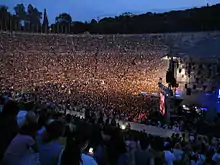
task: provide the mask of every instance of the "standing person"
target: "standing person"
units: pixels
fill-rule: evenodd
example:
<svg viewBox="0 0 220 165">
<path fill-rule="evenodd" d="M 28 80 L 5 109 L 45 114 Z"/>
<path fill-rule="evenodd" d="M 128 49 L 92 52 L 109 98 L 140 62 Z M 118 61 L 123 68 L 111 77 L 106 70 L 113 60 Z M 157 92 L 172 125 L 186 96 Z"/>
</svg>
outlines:
<svg viewBox="0 0 220 165">
<path fill-rule="evenodd" d="M 43 134 L 42 141 L 39 142 L 39 152 L 41 163 L 43 165 L 57 165 L 58 161 L 59 154 L 60 154 L 63 148 L 63 147 L 59 141 L 59 138 L 63 135 L 64 131 L 64 126 L 62 122 L 58 121 L 53 121 L 47 125 L 45 133 Z"/>
<path fill-rule="evenodd" d="M 117 164 L 119 157 L 121 153 L 121 151 L 117 148 L 121 145 L 120 141 L 119 130 L 111 127 L 104 127 L 102 131 L 101 132 L 101 139 L 99 144 L 94 154 L 94 157 L 97 161 L 99 165 L 113 165 Z"/>
<path fill-rule="evenodd" d="M 66 121 L 65 119 L 66 123 L 64 136 L 66 137 L 70 137 L 73 136 L 74 130 L 76 129 L 75 125 L 72 124 L 72 118 L 70 114 L 69 113 L 66 117 Z"/>
<path fill-rule="evenodd" d="M 175 155 L 171 152 L 171 148 L 170 144 L 166 144 L 165 147 L 164 152 L 165 160 L 165 164 L 168 165 L 174 165 L 175 157 Z"/>
<path fill-rule="evenodd" d="M 127 141 L 125 143 L 123 139 L 118 139 L 118 143 L 117 148 L 118 156 L 117 165 L 134 165 L 135 163 L 135 155 L 134 157 L 135 153 L 134 155 L 135 149 L 132 147 L 134 146 Z"/>
<path fill-rule="evenodd" d="M 175 160 L 177 161 L 181 161 L 183 157 L 184 152 L 183 151 L 180 143 L 177 143 L 174 148 L 173 151 L 173 152 L 175 156 Z"/>
<path fill-rule="evenodd" d="M 147 142 L 146 139 L 141 139 L 140 143 L 140 147 L 142 147 L 135 152 L 135 164 L 138 165 L 154 165 L 154 160 L 153 153 L 150 152 L 150 146 Z"/>
<path fill-rule="evenodd" d="M 90 135 L 86 132 L 83 130 L 85 129 L 87 130 L 89 129 L 84 126 L 83 129 L 80 129 L 80 128 L 76 131 L 76 135 L 75 138 L 69 137 L 67 137 L 65 149 L 62 151 L 59 157 L 58 165 L 97 165 L 96 161 L 90 156 L 83 153 L 87 147 L 89 143 Z"/>
<path fill-rule="evenodd" d="M 18 112 L 18 107 L 16 103 L 12 101 L 8 101 L 3 107 L 3 111 L 2 112 L 0 115 L 0 129 L 3 134 L 4 132 L 4 136 L 0 136 L 0 162 L 8 146 L 11 142 L 14 137 L 15 137 L 18 132 L 18 127 L 16 119 L 16 116 Z"/>
<path fill-rule="evenodd" d="M 36 135 L 37 131 L 37 123 L 35 114 L 33 112 L 21 111 L 20 111 L 17 116 L 17 120 L 19 128 L 19 133 L 15 136 L 10 144 L 7 149 L 5 153 L 2 161 L 2 165 L 23 165 L 21 164 L 30 165 L 35 165 L 39 164 L 39 160 L 37 155 L 34 153 L 37 153 L 37 147 L 34 139 Z"/>
</svg>

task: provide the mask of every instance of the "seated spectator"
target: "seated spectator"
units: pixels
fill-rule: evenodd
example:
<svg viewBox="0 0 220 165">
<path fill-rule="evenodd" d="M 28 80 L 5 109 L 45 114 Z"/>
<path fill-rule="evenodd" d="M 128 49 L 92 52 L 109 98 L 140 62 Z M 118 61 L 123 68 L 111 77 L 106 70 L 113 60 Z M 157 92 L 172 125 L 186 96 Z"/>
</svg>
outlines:
<svg viewBox="0 0 220 165">
<path fill-rule="evenodd" d="M 42 140 L 43 141 L 39 142 L 39 152 L 41 163 L 43 165 L 57 165 L 58 161 L 58 157 L 61 152 L 63 148 L 64 147 L 60 144 L 59 139 L 63 134 L 64 132 L 64 126 L 61 122 L 57 121 L 52 121 L 46 128 L 45 134 L 43 134 Z"/>
<path fill-rule="evenodd" d="M 24 163 L 28 165 L 33 164 L 37 164 L 38 160 L 37 158 L 30 161 L 30 156 L 32 157 L 37 151 L 37 147 L 34 139 L 36 135 L 37 127 L 37 123 L 35 119 L 36 117 L 34 113 L 25 111 L 20 111 L 18 114 L 17 119 L 19 127 L 20 127 L 19 132 L 14 138 L 8 147 L 4 155 L 2 162 L 3 165 L 19 165 L 23 163 L 24 165 Z"/>
</svg>

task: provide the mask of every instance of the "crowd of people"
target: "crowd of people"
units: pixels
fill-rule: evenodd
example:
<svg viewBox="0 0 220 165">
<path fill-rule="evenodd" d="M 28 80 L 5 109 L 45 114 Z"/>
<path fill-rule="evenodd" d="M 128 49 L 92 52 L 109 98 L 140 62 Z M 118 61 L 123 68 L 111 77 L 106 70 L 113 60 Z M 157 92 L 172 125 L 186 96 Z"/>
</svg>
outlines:
<svg viewBox="0 0 220 165">
<path fill-rule="evenodd" d="M 69 165 L 93 164 L 104 165 L 135 165 L 148 164 L 169 165 L 178 164 L 201 165 L 219 163 L 219 139 L 209 137 L 197 137 L 194 127 L 196 118 L 188 126 L 184 119 L 174 121 L 171 126 L 177 133 L 184 128 L 194 134 L 176 134 L 168 138 L 155 137 L 145 132 L 137 132 L 128 128 L 121 130 L 118 120 L 130 121 L 160 126 L 163 119 L 159 111 L 159 98 L 148 93 L 158 92 L 158 75 L 164 78 L 168 65 L 161 60 L 168 50 L 161 37 L 146 35 L 131 35 L 121 36 L 113 35 L 99 36 L 83 35 L 79 36 L 27 34 L 11 33 L 0 33 L 0 76 L 1 92 L 0 107 L 0 128 L 4 134 L 0 138 L 1 147 L 0 156 L 2 165 L 28 164 Z M 66 115 L 66 110 L 85 113 L 84 117 Z M 66 141 L 60 140 L 65 137 Z"/>
<path fill-rule="evenodd" d="M 87 113 L 90 111 L 85 111 L 85 118 L 81 118 L 76 116 L 66 115 L 53 110 L 31 104 L 13 101 L 5 97 L 1 97 L 0 129 L 4 133 L 0 138 L 1 147 L 0 154 L 1 165 L 83 165 L 143 165 L 164 165 L 218 165 L 220 160 L 220 143 L 219 139 L 209 136 L 199 136 L 196 134 L 174 134 L 170 137 L 164 138 L 150 135 L 143 131 L 139 132 L 129 129 L 129 127 L 121 129 L 118 124 L 114 119 L 104 119 L 101 114 L 98 118 L 95 114 Z"/>
<path fill-rule="evenodd" d="M 146 35 L 116 36 L 118 35 L 94 36 L 86 35 L 76 36 L 54 35 L 48 35 L 9 33 L 2 33 L 0 36 L 1 55 L 0 59 L 1 85 L 2 89 L 18 91 L 21 93 L 25 92 L 34 93 L 40 102 L 41 101 L 53 104 L 65 104 L 70 103 L 78 106 L 95 107 L 99 110 L 104 110 L 108 112 L 114 111 L 118 114 L 122 114 L 135 121 L 140 120 L 145 121 L 149 115 L 147 112 L 158 110 L 158 98 L 147 96 L 144 97 L 138 96 L 141 92 L 146 92 L 150 93 L 158 91 L 158 75 L 165 72 L 165 66 L 161 59 L 168 48 L 162 42 L 161 37 L 151 37 Z"/>
<path fill-rule="evenodd" d="M 96 84 L 97 85 L 111 92 L 118 92 L 124 94 L 136 94 L 143 91 L 149 92 L 153 92 L 157 91 L 158 74 L 162 69 L 161 59 L 166 53 L 167 48 L 160 40 L 160 38 L 152 38 L 149 36 L 123 36 L 125 37 L 117 36 L 71 36 L 24 34 L 13 34 L 3 33 L 1 36 L 1 45 L 1 74 L 4 79 L 2 81 L 3 85 L 19 89 L 47 83 L 57 83 L 78 84 L 79 91 L 92 92 Z M 17 80 L 13 85 L 13 80 Z"/>
</svg>

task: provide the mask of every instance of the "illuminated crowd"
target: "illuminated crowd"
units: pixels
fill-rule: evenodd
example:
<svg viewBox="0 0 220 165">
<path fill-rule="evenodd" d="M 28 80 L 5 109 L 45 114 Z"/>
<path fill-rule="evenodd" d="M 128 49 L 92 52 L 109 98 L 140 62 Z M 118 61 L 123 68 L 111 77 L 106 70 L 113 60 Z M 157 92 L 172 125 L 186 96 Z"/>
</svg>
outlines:
<svg viewBox="0 0 220 165">
<path fill-rule="evenodd" d="M 218 165 L 220 161 L 220 140 L 212 135 L 219 135 L 219 118 L 213 123 L 204 123 L 204 116 L 193 113 L 181 112 L 183 116 L 176 116 L 169 126 L 163 123 L 158 113 L 159 107 L 159 99 L 154 93 L 158 92 L 158 77 L 164 78 L 167 66 L 161 59 L 167 52 L 167 48 L 160 37 L 155 38 L 148 35 L 113 35 L 97 36 L 84 35 L 78 36 L 26 34 L 0 33 L 0 85 L 1 90 L 0 99 L 0 129 L 4 134 L 0 139 L 0 164 L 5 165 L 99 165 L 160 165 L 164 164 L 171 165 Z M 130 129 L 131 125 L 129 121 L 140 122 L 166 128 L 171 128 L 176 132 L 170 137 L 163 138 L 151 135 L 151 132 L 144 131 L 138 132 Z M 84 117 L 71 114 L 66 115 L 65 111 L 84 112 Z M 197 128 L 201 128 L 206 136 L 200 136 Z M 118 120 L 127 120 L 122 122 L 121 127 Z"/>
<path fill-rule="evenodd" d="M 119 35 L 107 35 L 103 36 L 79 35 L 70 36 L 62 35 L 48 35 L 26 34 L 16 34 L 2 33 L 0 36 L 0 48 L 1 57 L 0 67 L 2 88 L 9 89 L 22 92 L 31 91 L 35 93 L 40 101 L 46 102 L 50 101 L 58 103 L 70 102 L 78 106 L 92 106 L 98 109 L 109 111 L 113 110 L 122 113 L 129 113 L 138 109 L 138 114 L 134 114 L 137 116 L 151 109 L 158 110 L 158 99 L 148 96 L 144 97 L 138 96 L 141 92 L 146 92 L 150 93 L 158 91 L 158 78 L 161 73 L 165 73 L 164 63 L 161 59 L 167 51 L 167 48 L 159 37 L 155 38 L 145 35 L 129 35 L 123 36 Z"/>
</svg>

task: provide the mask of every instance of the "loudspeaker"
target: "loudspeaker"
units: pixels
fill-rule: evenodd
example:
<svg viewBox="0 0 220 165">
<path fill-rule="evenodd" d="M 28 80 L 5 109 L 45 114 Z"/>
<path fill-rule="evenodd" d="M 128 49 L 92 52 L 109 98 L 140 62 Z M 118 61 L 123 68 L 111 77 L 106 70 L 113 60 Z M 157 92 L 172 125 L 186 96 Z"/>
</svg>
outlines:
<svg viewBox="0 0 220 165">
<path fill-rule="evenodd" d="M 176 83 L 177 85 L 176 80 L 174 77 L 171 82 L 171 85 L 172 87 L 176 87 Z"/>
<path fill-rule="evenodd" d="M 171 83 L 173 78 L 174 78 L 174 73 L 171 71 L 167 71 L 166 77 L 166 81 L 167 83 Z"/>
<path fill-rule="evenodd" d="M 191 88 L 187 88 L 186 93 L 186 95 L 191 95 Z"/>
</svg>

